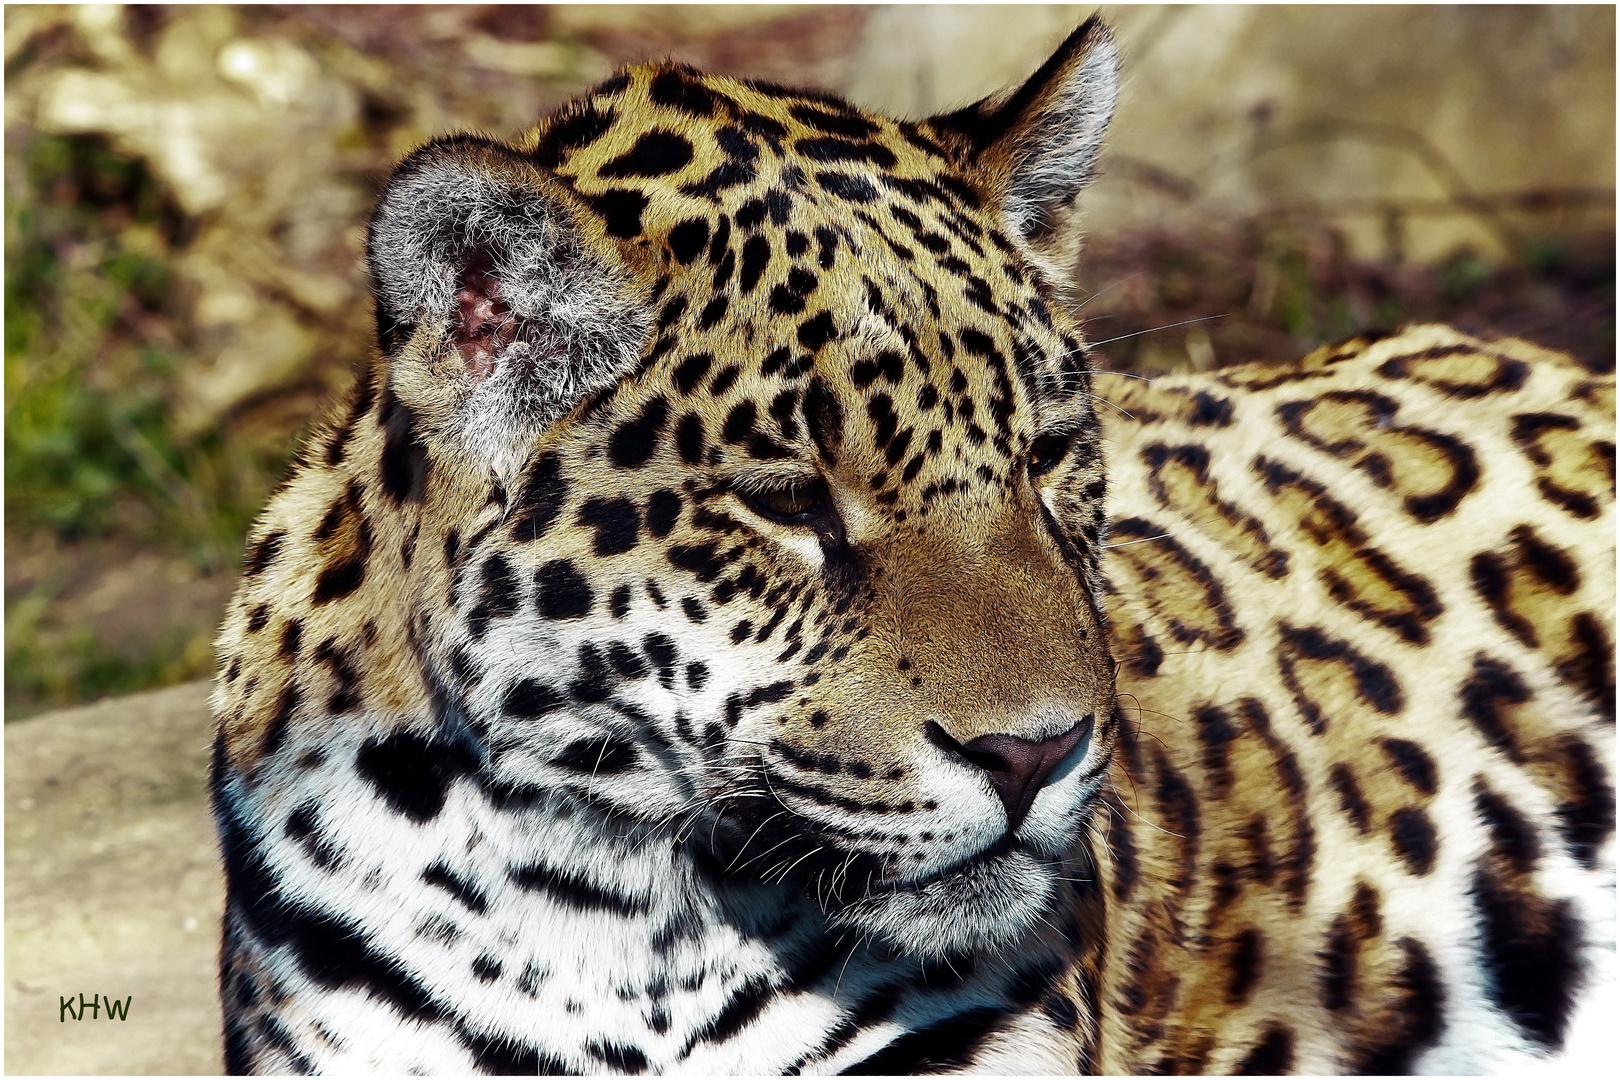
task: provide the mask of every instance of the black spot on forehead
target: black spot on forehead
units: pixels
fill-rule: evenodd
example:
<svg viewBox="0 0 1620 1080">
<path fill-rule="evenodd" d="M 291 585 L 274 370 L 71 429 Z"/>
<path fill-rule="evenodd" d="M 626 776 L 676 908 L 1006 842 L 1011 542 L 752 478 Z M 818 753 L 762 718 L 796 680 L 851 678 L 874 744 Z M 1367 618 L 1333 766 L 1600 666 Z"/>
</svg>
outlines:
<svg viewBox="0 0 1620 1080">
<path fill-rule="evenodd" d="M 881 175 L 878 179 L 883 186 L 912 202 L 921 205 L 929 204 L 948 205 L 949 200 L 941 188 L 930 181 L 922 179 L 899 177 L 891 175 Z"/>
<path fill-rule="evenodd" d="M 717 143 L 733 165 L 747 168 L 751 173 L 759 157 L 759 147 L 745 132 L 735 126 L 726 126 L 715 131 L 714 135 Z"/>
<path fill-rule="evenodd" d="M 684 194 L 718 201 L 719 193 L 727 189 L 752 183 L 758 176 L 756 163 L 733 160 L 727 160 L 719 165 L 701 180 L 682 185 L 680 190 Z"/>
<path fill-rule="evenodd" d="M 696 464 L 701 461 L 704 444 L 704 430 L 701 418 L 696 413 L 687 413 L 678 423 L 676 433 L 676 442 L 677 450 L 682 460 L 690 464 Z"/>
<path fill-rule="evenodd" d="M 609 440 L 608 452 L 610 461 L 619 468 L 638 468 L 651 459 L 668 416 L 668 402 L 662 395 L 648 401 L 636 418 L 619 426 Z"/>
<path fill-rule="evenodd" d="M 599 176 L 612 179 L 657 177 L 678 171 L 693 159 L 694 150 L 690 141 L 677 133 L 661 130 L 653 130 L 640 135 L 631 149 L 603 165 L 598 172 Z"/>
<path fill-rule="evenodd" d="M 796 266 L 789 270 L 785 280 L 772 289 L 769 299 L 770 306 L 774 313 L 785 315 L 797 314 L 805 308 L 807 298 L 818 288 L 819 280 L 815 274 L 801 267 Z"/>
<path fill-rule="evenodd" d="M 902 358 L 891 350 L 882 350 L 871 358 L 858 360 L 851 368 L 851 378 L 858 389 L 866 389 L 880 376 L 891 384 L 898 384 L 903 377 L 904 367 Z M 932 391 L 932 385 L 925 388 Z"/>
<path fill-rule="evenodd" d="M 779 346 L 768 354 L 761 365 L 761 375 L 768 378 L 783 370 L 792 358 L 792 351 L 787 346 Z M 789 371 L 787 375 L 792 376 L 796 373 Z"/>
<path fill-rule="evenodd" d="M 766 193 L 766 204 L 773 225 L 779 226 L 785 226 L 790 219 L 793 204 L 793 200 L 789 192 L 774 188 Z"/>
<path fill-rule="evenodd" d="M 833 258 L 839 244 L 840 237 L 838 232 L 829 226 L 821 225 L 815 227 L 814 233 L 818 246 L 817 263 L 823 269 L 828 269 L 832 266 Z"/>
<path fill-rule="evenodd" d="M 781 142 L 789 132 L 786 126 L 772 118 L 750 110 L 739 110 L 736 114 L 737 123 L 750 134 L 764 139 L 779 150 Z"/>
<path fill-rule="evenodd" d="M 712 300 L 704 308 L 698 320 L 698 328 L 705 331 L 711 329 L 719 323 L 724 316 L 729 306 L 729 299 L 724 295 L 719 295 Z M 728 252 L 724 269 L 729 273 L 731 261 L 731 256 Z"/>
<path fill-rule="evenodd" d="M 791 439 L 797 437 L 798 426 L 793 415 L 798 406 L 799 392 L 790 388 L 781 391 L 773 398 L 768 410 L 771 416 L 777 420 L 785 437 Z"/>
<path fill-rule="evenodd" d="M 656 538 L 661 539 L 669 535 L 678 521 L 682 505 L 680 496 L 671 489 L 659 489 L 650 496 L 646 513 L 647 530 Z"/>
<path fill-rule="evenodd" d="M 689 396 L 696 390 L 697 386 L 710 369 L 714 358 L 712 354 L 707 352 L 700 352 L 692 355 L 681 362 L 672 373 L 672 380 L 678 392 L 683 396 Z"/>
<path fill-rule="evenodd" d="M 711 286 L 716 291 L 722 290 L 728 283 L 735 269 L 736 260 L 734 251 L 728 247 L 725 251 L 712 279 Z M 723 300 L 727 298 L 723 295 L 715 299 Z"/>
<path fill-rule="evenodd" d="M 766 213 L 764 200 L 756 197 L 747 201 L 736 212 L 736 222 L 738 227 L 745 230 L 751 230 L 763 223 Z"/>
<path fill-rule="evenodd" d="M 739 285 L 740 291 L 745 295 L 751 292 L 757 285 L 770 260 L 771 252 L 769 241 L 758 235 L 749 238 L 744 244 Z"/>
<path fill-rule="evenodd" d="M 836 325 L 830 312 L 823 311 L 800 325 L 797 335 L 800 344 L 811 352 L 819 351 L 827 342 L 837 337 Z"/>
<path fill-rule="evenodd" d="M 716 225 L 712 242 L 709 247 L 708 260 L 711 265 L 718 265 L 724 256 L 729 253 L 729 246 L 732 228 L 730 216 L 721 215 Z"/>
<path fill-rule="evenodd" d="M 648 203 L 646 195 L 639 191 L 622 188 L 613 188 L 597 195 L 583 196 L 590 208 L 603 219 L 607 235 L 619 239 L 636 239 L 642 234 L 641 215 Z"/>
<path fill-rule="evenodd" d="M 834 463 L 843 439 L 844 417 L 843 409 L 837 398 L 817 376 L 811 380 L 806 388 L 801 408 L 806 426 L 822 457 L 830 463 Z"/>
<path fill-rule="evenodd" d="M 717 94 L 697 80 L 697 72 L 678 68 L 663 72 L 653 78 L 649 87 L 649 96 L 654 103 L 666 106 L 696 117 L 708 117 L 714 115 L 720 99 Z"/>
<path fill-rule="evenodd" d="M 891 168 L 898 162 L 893 152 L 880 144 L 833 137 L 799 139 L 794 145 L 796 150 L 807 159 L 823 163 L 868 162 L 881 168 Z"/>
<path fill-rule="evenodd" d="M 612 127 L 616 115 L 614 109 L 599 110 L 594 103 L 581 106 L 569 115 L 562 117 L 545 133 L 531 155 L 535 163 L 546 169 L 555 169 L 572 153 L 596 141 Z"/>
<path fill-rule="evenodd" d="M 901 136 L 910 144 L 926 154 L 937 157 L 944 158 L 949 156 L 944 148 L 919 129 L 918 124 L 914 121 L 902 121 L 896 125 Z"/>
<path fill-rule="evenodd" d="M 741 442 L 753 433 L 757 415 L 756 407 L 753 402 L 745 400 L 732 408 L 722 428 L 722 438 L 731 443 Z"/>
<path fill-rule="evenodd" d="M 691 218 L 680 223 L 671 230 L 668 241 L 672 253 L 679 262 L 684 265 L 690 264 L 704 249 L 708 243 L 710 231 L 708 222 L 701 218 Z"/>
<path fill-rule="evenodd" d="M 881 131 L 877 124 L 850 111 L 846 107 L 835 112 L 823 107 L 800 103 L 790 107 L 789 112 L 794 119 L 818 131 L 855 139 L 867 139 Z"/>
<path fill-rule="evenodd" d="M 875 201 L 878 197 L 878 192 L 871 182 L 863 177 L 839 172 L 823 170 L 815 174 L 816 181 L 821 188 L 833 196 L 848 202 L 863 204 Z"/>
</svg>

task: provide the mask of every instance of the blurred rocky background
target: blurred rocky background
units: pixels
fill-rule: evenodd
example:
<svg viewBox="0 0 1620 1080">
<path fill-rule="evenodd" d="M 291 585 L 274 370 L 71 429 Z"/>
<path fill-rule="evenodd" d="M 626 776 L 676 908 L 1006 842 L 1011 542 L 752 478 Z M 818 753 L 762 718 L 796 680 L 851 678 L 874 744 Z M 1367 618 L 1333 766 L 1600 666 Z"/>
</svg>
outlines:
<svg viewBox="0 0 1620 1080">
<path fill-rule="evenodd" d="M 210 638 L 232 584 L 244 532 L 322 400 L 345 386 L 370 347 L 370 297 L 360 260 L 365 216 L 392 162 L 424 139 L 457 128 L 511 137 L 625 60 L 665 55 L 733 74 L 832 88 L 876 107 L 917 115 L 960 104 L 1029 72 L 1091 7 L 579 6 L 575 7 L 9 6 L 5 9 L 5 365 L 6 717 L 211 674 Z M 1359 330 L 1439 317 L 1484 334 L 1521 334 L 1612 369 L 1614 353 L 1615 14 L 1613 7 L 1125 7 L 1104 9 L 1124 48 L 1125 87 L 1104 170 L 1088 204 L 1091 238 L 1076 295 L 1111 366 L 1140 373 L 1288 357 Z"/>
</svg>

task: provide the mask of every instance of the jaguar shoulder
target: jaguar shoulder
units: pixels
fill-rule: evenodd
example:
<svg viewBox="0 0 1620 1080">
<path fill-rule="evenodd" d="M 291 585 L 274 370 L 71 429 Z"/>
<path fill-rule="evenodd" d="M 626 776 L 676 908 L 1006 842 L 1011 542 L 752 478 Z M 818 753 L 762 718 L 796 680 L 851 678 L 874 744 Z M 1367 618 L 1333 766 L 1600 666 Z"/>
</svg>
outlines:
<svg viewBox="0 0 1620 1080">
<path fill-rule="evenodd" d="M 1556 1047 L 1600 949 L 1604 867 L 1612 863 L 1611 723 L 1598 718 L 1612 637 L 1612 385 L 1548 355 L 1423 331 L 1282 370 L 1103 388 L 1061 295 L 1076 241 L 1072 211 L 1114 106 L 1115 53 L 1093 19 L 1017 90 L 924 122 L 895 122 L 825 96 L 655 64 L 627 68 L 512 146 L 472 135 L 435 140 L 398 166 L 373 218 L 367 249 L 377 289 L 378 355 L 256 523 L 221 637 L 212 790 L 228 884 L 220 983 L 230 1071 L 740 1072 L 1101 1071 L 1219 1068 L 1461 1067 Z"/>
</svg>

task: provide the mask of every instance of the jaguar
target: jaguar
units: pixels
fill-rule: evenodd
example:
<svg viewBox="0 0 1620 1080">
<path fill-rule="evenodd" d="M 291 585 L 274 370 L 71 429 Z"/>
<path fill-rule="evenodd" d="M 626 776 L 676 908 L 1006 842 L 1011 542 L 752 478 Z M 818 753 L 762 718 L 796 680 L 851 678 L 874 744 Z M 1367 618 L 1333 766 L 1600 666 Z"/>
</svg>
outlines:
<svg viewBox="0 0 1620 1080">
<path fill-rule="evenodd" d="M 1428 326 L 1321 350 L 1298 363 L 1135 382 L 1099 371 L 1071 298 L 1080 202 L 1117 100 L 1117 49 L 1091 18 L 1019 87 L 922 122 L 879 117 L 833 96 L 650 63 L 625 68 L 512 144 L 469 133 L 436 138 L 394 169 L 368 228 L 378 347 L 346 399 L 308 440 L 254 527 L 220 637 L 211 790 L 226 878 L 220 985 L 228 1072 L 748 1073 L 1481 1071 L 1567 1052 L 1613 981 L 1613 377 L 1564 355 Z"/>
</svg>

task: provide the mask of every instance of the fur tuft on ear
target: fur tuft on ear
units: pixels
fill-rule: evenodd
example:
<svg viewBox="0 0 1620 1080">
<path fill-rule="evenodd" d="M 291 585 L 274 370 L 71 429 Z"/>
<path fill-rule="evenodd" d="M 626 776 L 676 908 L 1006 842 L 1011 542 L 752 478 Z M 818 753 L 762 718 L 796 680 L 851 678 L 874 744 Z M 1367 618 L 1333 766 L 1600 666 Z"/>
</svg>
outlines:
<svg viewBox="0 0 1620 1080">
<path fill-rule="evenodd" d="M 1021 85 L 930 121 L 935 129 L 954 136 L 959 145 L 965 145 L 967 162 L 985 174 L 998 194 L 1009 227 L 1054 261 L 1064 264 L 1077 250 L 1077 237 L 1070 236 L 1076 195 L 1095 173 L 1100 147 L 1116 105 L 1118 90 L 1118 54 L 1109 30 L 1095 15 L 1076 29 L 1038 70 Z"/>
<path fill-rule="evenodd" d="M 570 193 L 514 150 L 478 136 L 459 135 L 435 140 L 398 165 L 371 221 L 366 250 L 375 285 L 379 346 L 389 361 L 390 383 L 401 400 L 428 424 L 427 436 L 452 439 L 455 451 L 483 456 L 499 474 L 519 467 L 532 439 L 586 396 L 606 388 L 634 368 L 646 334 L 647 321 L 628 270 L 572 211 Z"/>
</svg>

